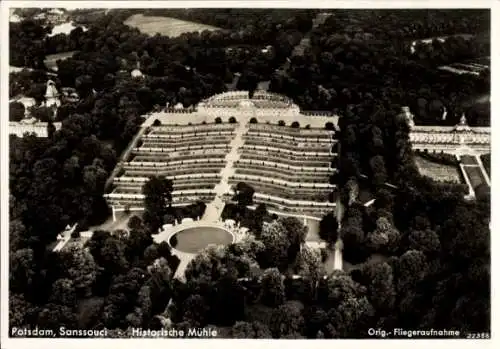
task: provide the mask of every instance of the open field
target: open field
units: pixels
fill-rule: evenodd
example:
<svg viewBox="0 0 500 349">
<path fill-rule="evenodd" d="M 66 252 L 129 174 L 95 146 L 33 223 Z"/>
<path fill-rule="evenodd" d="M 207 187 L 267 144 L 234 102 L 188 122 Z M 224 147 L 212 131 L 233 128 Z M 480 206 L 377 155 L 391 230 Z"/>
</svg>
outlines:
<svg viewBox="0 0 500 349">
<path fill-rule="evenodd" d="M 154 35 L 157 33 L 171 37 L 177 37 L 184 33 L 193 32 L 201 32 L 205 30 L 219 30 L 220 28 L 208 25 L 187 21 L 167 17 L 149 16 L 145 16 L 141 14 L 136 14 L 128 18 L 123 24 L 139 29 L 140 31 L 149 35 Z"/>
<path fill-rule="evenodd" d="M 44 61 L 44 62 L 46 66 L 49 70 L 57 70 L 57 60 L 63 60 L 72 57 L 73 55 L 76 51 L 69 51 L 67 52 L 59 53 L 57 54 L 47 55 L 45 60 Z"/>
<path fill-rule="evenodd" d="M 64 34 L 68 35 L 72 32 L 71 31 L 79 27 L 77 26 L 73 22 L 69 21 L 69 22 L 62 23 L 54 26 L 51 33 L 47 35 L 50 37 L 55 36 L 60 34 Z M 83 27 L 82 28 L 84 32 L 88 29 L 84 27 Z"/>
</svg>

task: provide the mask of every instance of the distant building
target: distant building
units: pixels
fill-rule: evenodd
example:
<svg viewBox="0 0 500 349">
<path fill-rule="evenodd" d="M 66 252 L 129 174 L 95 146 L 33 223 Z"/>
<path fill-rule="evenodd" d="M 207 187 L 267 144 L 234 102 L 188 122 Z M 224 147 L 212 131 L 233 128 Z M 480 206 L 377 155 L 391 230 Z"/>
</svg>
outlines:
<svg viewBox="0 0 500 349">
<path fill-rule="evenodd" d="M 403 114 L 411 129 L 410 134 L 410 140 L 414 150 L 420 150 L 432 152 L 442 152 L 454 155 L 469 154 L 483 154 L 491 152 L 490 144 L 491 140 L 490 127 L 472 127 L 467 124 L 467 120 L 464 113 L 456 126 L 422 126 L 414 124 L 413 117 L 408 107 L 403 107 Z"/>
<path fill-rule="evenodd" d="M 144 76 L 142 72 L 138 69 L 135 69 L 131 72 L 131 76 L 134 78 L 143 78 Z"/>
<path fill-rule="evenodd" d="M 53 107 L 51 106 L 59 107 L 61 104 L 59 97 L 59 93 L 56 88 L 55 86 L 55 82 L 51 80 L 48 80 L 47 83 L 45 97 L 46 101 L 45 102 L 45 106 L 48 107 Z"/>
<path fill-rule="evenodd" d="M 44 122 L 40 122 L 35 119 L 27 119 L 20 122 L 9 122 L 9 134 L 13 134 L 19 137 L 23 137 L 26 133 L 30 134 L 34 134 L 38 137 L 44 138 L 48 137 L 48 133 L 47 129 L 48 123 Z M 52 123 L 58 131 L 61 127 L 61 122 Z"/>
</svg>

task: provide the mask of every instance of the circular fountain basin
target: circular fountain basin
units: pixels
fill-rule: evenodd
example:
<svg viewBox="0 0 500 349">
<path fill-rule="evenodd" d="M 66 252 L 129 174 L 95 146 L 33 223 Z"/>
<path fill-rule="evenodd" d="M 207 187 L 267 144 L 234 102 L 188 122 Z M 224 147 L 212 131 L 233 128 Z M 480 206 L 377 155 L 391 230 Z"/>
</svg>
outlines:
<svg viewBox="0 0 500 349">
<path fill-rule="evenodd" d="M 216 227 L 196 226 L 198 227 L 190 227 L 177 232 L 170 237 L 169 242 L 172 247 L 182 252 L 186 253 L 195 254 L 210 245 L 226 245 L 231 244 L 234 240 L 234 236 L 228 231 L 222 228 Z"/>
</svg>

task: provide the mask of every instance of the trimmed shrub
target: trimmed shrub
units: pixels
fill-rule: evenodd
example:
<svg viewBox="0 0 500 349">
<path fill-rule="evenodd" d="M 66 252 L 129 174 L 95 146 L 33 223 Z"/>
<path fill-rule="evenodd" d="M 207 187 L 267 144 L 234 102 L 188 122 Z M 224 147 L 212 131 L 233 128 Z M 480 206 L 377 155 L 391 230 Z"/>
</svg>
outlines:
<svg viewBox="0 0 500 349">
<path fill-rule="evenodd" d="M 283 120 L 279 120 L 278 125 L 281 126 L 285 126 L 286 125 L 284 121 Z"/>
<path fill-rule="evenodd" d="M 142 219 L 139 217 L 135 215 L 128 220 L 128 221 L 127 225 L 130 229 L 135 230 L 139 229 L 142 225 Z"/>
<path fill-rule="evenodd" d="M 215 119 L 215 123 L 217 124 L 221 124 L 222 123 L 222 119 L 220 117 L 216 117 Z"/>
<path fill-rule="evenodd" d="M 237 122 L 236 118 L 233 116 L 229 118 L 229 123 L 232 123 L 233 124 Z"/>
<path fill-rule="evenodd" d="M 249 122 L 253 124 L 256 124 L 258 122 L 256 118 L 254 117 L 252 117 Z"/>
<path fill-rule="evenodd" d="M 328 130 L 333 130 L 334 128 L 334 126 L 332 122 L 329 122 L 325 123 L 325 129 Z"/>
<path fill-rule="evenodd" d="M 305 129 L 310 129 L 311 128 L 310 124 L 307 124 L 305 127 Z"/>
<path fill-rule="evenodd" d="M 178 242 L 177 239 L 176 235 L 173 235 L 170 239 L 170 245 L 174 248 L 175 248 Z"/>
<path fill-rule="evenodd" d="M 295 121 L 291 124 L 292 129 L 293 128 L 299 128 L 300 126 L 299 122 Z"/>
<path fill-rule="evenodd" d="M 160 120 L 156 119 L 155 119 L 153 123 L 153 126 L 161 126 L 161 124 Z"/>
</svg>

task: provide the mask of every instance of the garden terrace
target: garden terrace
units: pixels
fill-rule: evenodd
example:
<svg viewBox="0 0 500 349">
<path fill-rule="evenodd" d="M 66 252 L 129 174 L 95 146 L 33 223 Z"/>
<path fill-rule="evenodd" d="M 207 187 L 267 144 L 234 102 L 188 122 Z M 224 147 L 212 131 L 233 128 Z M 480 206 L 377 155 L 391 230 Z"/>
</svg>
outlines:
<svg viewBox="0 0 500 349">
<path fill-rule="evenodd" d="M 208 166 L 194 166 L 187 168 L 172 168 L 165 169 L 151 168 L 127 169 L 125 173 L 129 176 L 168 176 L 189 175 L 195 173 L 219 173 L 221 168 L 212 166 L 213 167 Z"/>
<path fill-rule="evenodd" d="M 265 160 L 271 162 L 280 163 L 298 167 L 302 166 L 317 167 L 329 167 L 331 162 L 331 157 L 316 157 L 313 159 L 304 159 L 301 157 L 284 157 L 279 153 L 267 153 L 262 151 L 246 150 L 240 157 L 241 160 L 255 160 L 260 161 Z"/>
<path fill-rule="evenodd" d="M 161 134 L 176 135 L 191 133 L 197 133 L 213 131 L 234 131 L 237 125 L 236 123 L 232 124 L 204 124 L 176 126 L 175 125 L 163 126 L 152 126 L 151 133 L 161 135 Z"/>
<path fill-rule="evenodd" d="M 245 168 L 246 167 L 252 168 L 253 167 L 264 167 L 267 169 L 281 169 L 281 173 L 284 170 L 288 171 L 305 173 L 310 172 L 316 174 L 316 173 L 325 174 L 332 174 L 336 170 L 326 166 L 296 166 L 285 164 L 279 162 L 260 160 L 257 161 L 253 160 L 241 159 L 236 162 L 237 166 Z"/>
<path fill-rule="evenodd" d="M 235 165 L 236 167 L 236 173 L 243 173 L 260 176 L 269 176 L 286 180 L 296 179 L 297 183 L 303 180 L 317 180 L 318 182 L 322 182 L 328 179 L 333 172 L 323 171 L 314 171 L 312 167 L 306 168 L 291 168 L 287 170 L 283 167 L 273 166 L 267 166 L 257 162 L 251 163 L 242 163 L 238 161 Z"/>
<path fill-rule="evenodd" d="M 277 180 L 273 181 L 264 181 L 263 179 L 256 176 L 235 176 L 229 179 L 229 184 L 234 185 L 242 181 L 252 186 L 256 192 L 271 195 L 278 196 L 287 199 L 297 200 L 298 199 L 320 202 L 328 201 L 328 194 L 333 188 L 333 186 L 321 188 L 317 183 L 297 183 L 291 182 L 289 183 Z M 305 184 L 311 184 L 318 185 L 318 187 L 306 187 Z"/>
<path fill-rule="evenodd" d="M 206 150 L 207 148 L 218 149 L 229 149 L 229 146 L 225 144 L 209 144 L 209 147 L 203 145 L 185 146 L 168 148 L 166 147 L 154 148 L 146 147 L 142 147 L 134 149 L 133 154 L 141 153 L 162 152 L 167 153 L 183 151 L 196 150 Z"/>
<path fill-rule="evenodd" d="M 301 142 L 296 142 L 289 140 L 284 140 L 277 138 L 269 138 L 267 139 L 263 138 L 259 138 L 244 136 L 245 144 L 249 145 L 260 146 L 266 146 L 273 145 L 273 146 L 294 151 L 306 150 L 309 151 L 328 151 L 332 147 L 331 143 L 323 143 Z"/>
<path fill-rule="evenodd" d="M 128 207 L 133 208 L 144 208 L 144 199 L 142 195 L 132 194 L 106 194 L 105 196 L 109 204 L 114 206 L 115 208 L 119 208 L 123 209 Z M 215 197 L 215 193 L 207 192 L 205 193 L 195 193 L 190 195 L 174 197 L 172 199 L 172 206 L 186 206 L 198 201 L 207 202 L 211 201 Z"/>
<path fill-rule="evenodd" d="M 306 142 L 315 143 L 313 142 L 322 143 L 326 143 L 331 144 L 332 142 L 336 142 L 336 140 L 331 138 L 330 135 L 317 136 L 313 137 L 305 137 L 298 135 L 291 135 L 285 134 L 278 135 L 271 132 L 259 132 L 254 130 L 248 132 L 246 136 L 248 138 L 262 138 L 267 139 L 271 138 L 283 140 L 287 140 L 299 142 Z"/>
<path fill-rule="evenodd" d="M 264 133 L 269 133 L 275 135 L 280 135 L 297 136 L 310 138 L 311 137 L 321 137 L 323 138 L 327 136 L 331 139 L 335 135 L 335 131 L 325 130 L 317 128 L 308 129 L 300 128 L 293 128 L 289 126 L 284 126 L 265 124 L 260 124 L 249 124 L 249 133 L 259 132 Z"/>
<path fill-rule="evenodd" d="M 329 176 L 324 174 L 318 173 L 306 173 L 297 175 L 284 173 L 277 170 L 276 171 L 270 170 L 263 170 L 248 168 L 236 168 L 236 175 L 243 176 L 251 176 L 272 178 L 276 180 L 288 181 L 292 181 L 300 183 L 317 183 L 326 182 L 329 180 Z"/>
<path fill-rule="evenodd" d="M 125 169 L 130 168 L 149 168 L 164 169 L 168 169 L 172 167 L 193 166 L 220 166 L 224 165 L 225 161 L 224 159 L 202 158 L 197 159 L 177 160 L 167 162 L 141 162 L 135 161 L 126 163 L 124 166 Z"/>
<path fill-rule="evenodd" d="M 227 149 L 220 149 L 203 149 L 186 151 L 173 153 L 157 152 L 153 152 L 141 153 L 139 149 L 135 151 L 130 160 L 134 162 L 154 162 L 163 163 L 167 161 L 181 161 L 198 160 L 202 160 L 207 158 L 214 159 L 220 158 L 220 162 L 224 158 L 227 153 Z"/>
<path fill-rule="evenodd" d="M 336 118 L 301 114 L 300 109 L 284 96 L 258 92 L 250 100 L 247 92 L 221 93 L 200 103 L 188 113 L 156 113 L 147 118 L 142 126 L 147 130 L 131 153 L 114 183 L 114 191 L 107 196 L 108 202 L 122 205 L 125 199 L 143 207 L 139 197 L 132 196 L 142 194 L 142 187 L 147 178 L 153 176 L 164 176 L 173 180 L 174 192 L 174 202 L 184 204 L 189 198 L 213 196 L 215 191 L 224 198 L 230 185 L 246 182 L 255 187 L 258 199 L 272 203 L 278 211 L 281 207 L 288 211 L 313 213 L 318 215 L 331 209 L 332 204 L 328 202 L 336 186 L 329 184 L 331 175 L 337 171 L 331 167 L 333 157 L 337 156 L 332 145 L 336 144 L 335 136 Z M 274 125 L 278 120 L 283 120 L 286 126 Z M 325 130 L 326 123 L 332 123 L 332 130 Z M 202 191 L 195 194 L 189 194 L 193 190 Z"/>
<path fill-rule="evenodd" d="M 433 178 L 434 180 L 448 182 L 454 182 L 458 183 L 462 182 L 462 178 L 460 174 L 459 169 L 457 165 L 450 165 L 437 163 L 429 160 L 418 155 L 415 156 L 415 161 L 420 173 L 425 176 Z"/>
<path fill-rule="evenodd" d="M 296 148 L 292 149 L 288 149 L 275 147 L 266 145 L 250 145 L 244 144 L 243 146 L 244 150 L 248 149 L 265 151 L 266 152 L 273 152 L 277 153 L 286 154 L 286 156 L 291 156 L 296 158 L 299 157 L 313 158 L 320 157 L 326 157 L 330 158 L 333 154 L 327 149 L 324 151 L 314 151 L 296 150 Z"/>
<path fill-rule="evenodd" d="M 211 137 L 218 136 L 230 136 L 235 134 L 235 132 L 230 130 L 223 131 L 202 131 L 188 132 L 176 134 L 160 134 L 152 132 L 148 133 L 146 137 L 153 139 L 171 139 L 175 140 L 185 138 Z"/>
<path fill-rule="evenodd" d="M 332 158 L 334 154 L 327 151 L 323 152 L 315 152 L 295 151 L 284 149 L 277 148 L 273 147 L 259 146 L 246 145 L 244 144 L 242 148 L 243 156 L 246 152 L 261 155 L 263 160 L 270 156 L 274 156 L 280 158 L 286 157 L 288 159 L 298 161 L 304 160 L 326 162 L 331 162 Z"/>
<path fill-rule="evenodd" d="M 279 212 L 303 215 L 307 215 L 315 217 L 321 217 L 333 210 L 336 206 L 334 202 L 316 202 L 300 200 L 294 200 L 284 199 L 276 196 L 256 193 L 253 200 L 255 204 L 266 204 L 269 208 L 277 210 Z"/>
<path fill-rule="evenodd" d="M 196 182 L 191 181 L 187 182 L 175 182 L 173 186 L 175 190 L 179 191 L 199 189 L 212 189 L 218 181 L 203 179 L 197 179 Z M 115 190 L 114 188 L 113 193 L 136 193 L 142 191 L 142 184 L 138 183 L 120 183 L 115 185 Z"/>
<path fill-rule="evenodd" d="M 174 139 L 154 139 L 143 137 L 142 140 L 142 146 L 149 148 L 162 147 L 160 148 L 177 147 L 181 147 L 200 146 L 206 144 L 228 144 L 232 138 L 229 136 L 215 136 L 213 137 L 186 138 Z"/>
</svg>

